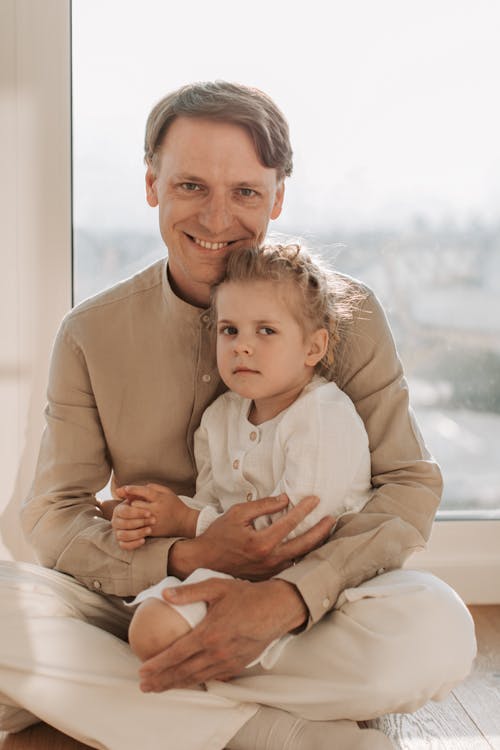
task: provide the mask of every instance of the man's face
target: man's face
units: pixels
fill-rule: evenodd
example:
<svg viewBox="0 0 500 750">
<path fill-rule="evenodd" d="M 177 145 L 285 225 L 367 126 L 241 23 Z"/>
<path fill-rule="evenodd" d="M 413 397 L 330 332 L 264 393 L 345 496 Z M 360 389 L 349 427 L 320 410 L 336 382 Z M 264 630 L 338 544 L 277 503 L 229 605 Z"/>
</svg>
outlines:
<svg viewBox="0 0 500 750">
<path fill-rule="evenodd" d="M 172 124 L 166 134 L 155 169 L 148 167 L 146 175 L 146 190 L 148 203 L 153 207 L 159 206 L 159 219 L 161 235 L 168 249 L 170 280 L 176 293 L 189 303 L 203 307 L 209 304 L 210 285 L 222 278 L 228 254 L 238 246 L 259 244 L 264 240 L 269 220 L 277 218 L 281 212 L 284 190 L 283 182 L 277 180 L 276 170 L 262 165 L 258 158 L 250 135 L 244 128 L 233 124 L 200 118 L 178 117 Z"/>
</svg>

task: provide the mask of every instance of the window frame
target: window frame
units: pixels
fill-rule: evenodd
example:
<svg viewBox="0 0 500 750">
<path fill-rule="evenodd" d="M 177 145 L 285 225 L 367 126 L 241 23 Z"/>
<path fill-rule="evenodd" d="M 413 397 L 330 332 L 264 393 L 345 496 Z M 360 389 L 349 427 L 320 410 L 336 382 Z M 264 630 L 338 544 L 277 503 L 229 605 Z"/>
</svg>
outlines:
<svg viewBox="0 0 500 750">
<path fill-rule="evenodd" d="M 71 119 L 71 0 L 47 0 L 42 4 L 32 0 L 8 0 L 1 10 L 5 21 L 2 36 L 14 32 L 16 40 L 16 93 L 19 98 L 21 85 L 37 87 L 43 84 L 44 96 L 37 100 L 38 109 L 31 124 L 34 130 L 39 118 L 63 136 L 50 141 L 50 161 L 60 167 L 51 171 L 48 188 L 36 196 L 36 212 L 24 210 L 21 193 L 17 194 L 17 210 L 9 221 L 19 239 L 20 224 L 33 223 L 39 214 L 50 209 L 52 220 L 43 237 L 32 247 L 23 247 L 34 269 L 41 268 L 46 260 L 47 246 L 51 248 L 50 304 L 45 305 L 46 297 L 30 308 L 31 322 L 37 318 L 38 350 L 37 367 L 43 366 L 43 378 L 46 379 L 48 356 L 60 318 L 71 307 L 72 289 Z M 500 603 L 500 508 L 499 513 L 483 514 L 473 512 L 462 514 L 442 512 L 438 515 L 427 550 L 412 556 L 405 566 L 431 571 L 452 585 L 468 604 Z M 45 398 L 44 389 L 32 383 L 31 402 L 27 417 L 30 434 L 39 435 Z M 21 463 L 25 485 L 35 468 L 35 454 L 33 450 Z M 13 166 L 11 158 L 11 165 L 19 185 L 26 177 L 26 160 L 20 160 Z M 27 290 L 20 287 L 18 298 L 18 314 L 26 302 Z M 61 67 L 62 75 L 53 75 L 54 66 Z M 58 196 L 58 200 L 50 200 L 50 192 Z M 34 283 L 41 286 L 41 281 L 35 277 Z M 34 137 L 31 146 L 36 147 L 37 142 Z M 39 60 L 45 60 L 43 67 L 38 64 Z"/>
</svg>

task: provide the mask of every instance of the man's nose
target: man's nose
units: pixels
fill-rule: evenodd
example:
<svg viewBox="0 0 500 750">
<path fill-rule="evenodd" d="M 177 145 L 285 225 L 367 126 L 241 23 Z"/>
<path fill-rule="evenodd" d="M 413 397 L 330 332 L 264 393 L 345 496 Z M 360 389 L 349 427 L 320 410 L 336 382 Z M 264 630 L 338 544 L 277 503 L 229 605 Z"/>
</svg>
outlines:
<svg viewBox="0 0 500 750">
<path fill-rule="evenodd" d="M 214 193 L 209 195 L 199 213 L 198 217 L 201 225 L 207 229 L 211 237 L 220 236 L 231 227 L 234 219 L 229 199 L 226 195 Z"/>
</svg>

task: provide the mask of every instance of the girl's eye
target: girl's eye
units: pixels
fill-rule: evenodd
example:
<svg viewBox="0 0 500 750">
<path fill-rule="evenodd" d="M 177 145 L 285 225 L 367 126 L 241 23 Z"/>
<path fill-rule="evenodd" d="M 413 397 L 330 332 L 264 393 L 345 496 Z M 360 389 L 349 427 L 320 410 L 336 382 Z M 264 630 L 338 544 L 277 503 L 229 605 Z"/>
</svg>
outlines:
<svg viewBox="0 0 500 750">
<path fill-rule="evenodd" d="M 236 327 L 232 326 L 225 326 L 220 329 L 220 333 L 224 335 L 230 335 L 228 336 L 236 335 L 238 331 Z"/>
<path fill-rule="evenodd" d="M 275 333 L 275 330 L 269 327 L 264 326 L 259 329 L 259 333 L 261 333 L 267 336 Z"/>
</svg>

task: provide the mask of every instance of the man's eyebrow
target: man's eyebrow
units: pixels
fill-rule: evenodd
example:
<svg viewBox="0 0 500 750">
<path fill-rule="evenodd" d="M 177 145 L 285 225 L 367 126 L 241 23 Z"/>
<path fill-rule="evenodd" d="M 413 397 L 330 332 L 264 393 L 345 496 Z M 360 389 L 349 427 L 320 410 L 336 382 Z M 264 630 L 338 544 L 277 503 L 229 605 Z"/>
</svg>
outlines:
<svg viewBox="0 0 500 750">
<path fill-rule="evenodd" d="M 263 190 L 265 186 L 264 183 L 253 179 L 247 180 L 238 180 L 230 184 L 230 187 L 235 188 L 248 188 L 252 189 Z M 200 176 L 192 173 L 175 173 L 172 177 L 173 181 L 178 182 L 206 183 L 206 180 Z"/>
<path fill-rule="evenodd" d="M 191 182 L 203 182 L 202 178 L 191 173 L 179 173 L 173 175 L 174 181 Z"/>
<path fill-rule="evenodd" d="M 264 183 L 258 181 L 252 180 L 246 181 L 239 181 L 234 183 L 233 186 L 236 188 L 243 188 L 260 189 L 264 189 Z"/>
</svg>

